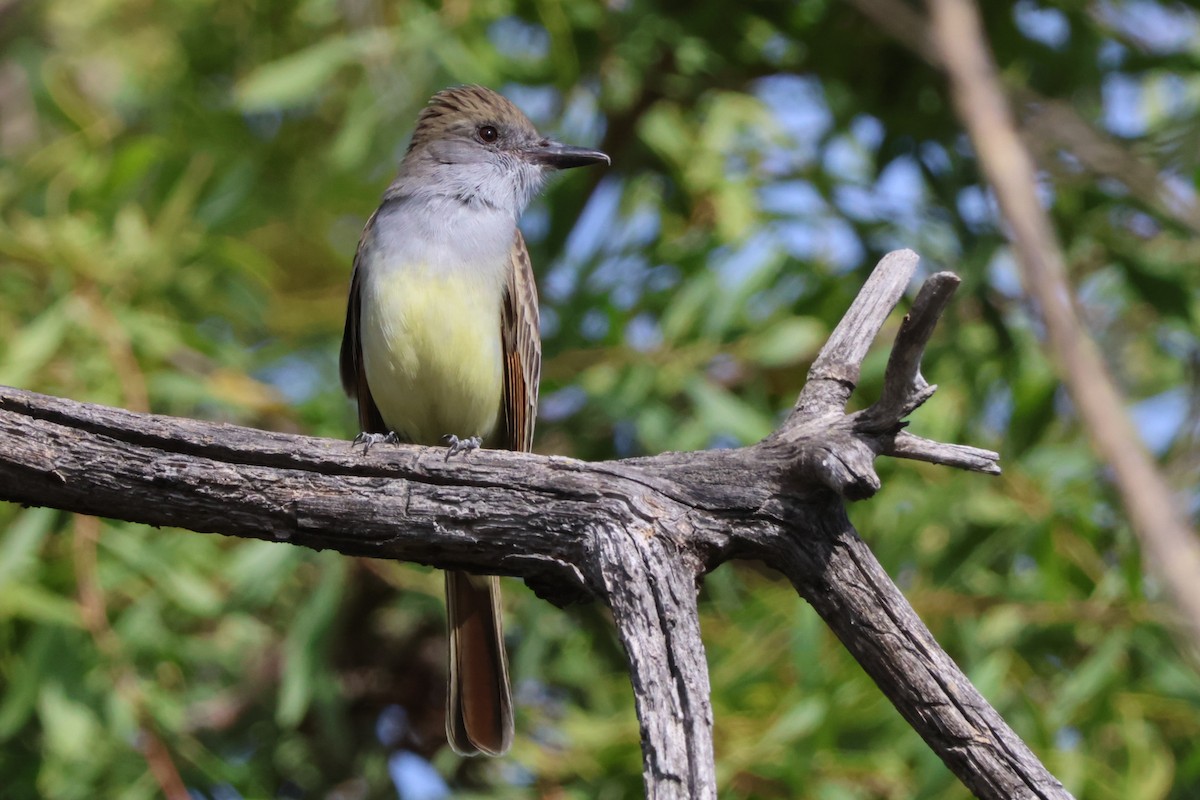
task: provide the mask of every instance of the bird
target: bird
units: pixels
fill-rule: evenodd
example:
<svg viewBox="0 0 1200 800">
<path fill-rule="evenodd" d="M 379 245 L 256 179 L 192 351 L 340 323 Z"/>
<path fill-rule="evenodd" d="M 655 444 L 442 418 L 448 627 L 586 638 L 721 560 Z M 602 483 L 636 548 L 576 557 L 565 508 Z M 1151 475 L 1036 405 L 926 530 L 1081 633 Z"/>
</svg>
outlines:
<svg viewBox="0 0 1200 800">
<path fill-rule="evenodd" d="M 517 451 L 531 451 L 536 413 L 541 354 L 537 289 L 529 255 L 517 221 L 553 171 L 612 162 L 599 150 L 566 145 L 541 135 L 525 114 L 505 96 L 482 86 L 467 85 L 438 91 L 419 113 L 412 137 L 397 174 L 364 227 L 354 258 L 340 358 L 340 376 L 345 391 L 356 400 L 363 450 L 385 441 L 446 446 L 445 459 L 487 445 Z M 513 739 L 512 704 L 502 626 L 498 578 L 451 570 L 445 575 L 448 633 L 447 741 L 461 755 L 503 755 Z"/>
</svg>

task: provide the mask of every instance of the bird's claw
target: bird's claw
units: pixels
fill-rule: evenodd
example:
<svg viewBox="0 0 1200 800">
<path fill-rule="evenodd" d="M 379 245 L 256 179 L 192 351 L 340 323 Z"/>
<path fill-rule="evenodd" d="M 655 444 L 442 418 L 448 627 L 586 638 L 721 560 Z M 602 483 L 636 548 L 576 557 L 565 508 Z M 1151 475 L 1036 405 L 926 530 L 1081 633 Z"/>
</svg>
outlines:
<svg viewBox="0 0 1200 800">
<path fill-rule="evenodd" d="M 478 436 L 472 436 L 466 439 L 461 439 L 453 434 L 448 434 L 442 437 L 448 446 L 445 456 L 444 461 L 448 461 L 451 456 L 460 453 L 464 453 L 481 448 L 482 438 Z"/>
<path fill-rule="evenodd" d="M 359 433 L 351 442 L 351 447 L 363 445 L 363 455 L 367 454 L 372 446 L 380 443 L 393 444 L 397 443 L 401 440 L 394 430 L 386 434 L 364 432 Z"/>
</svg>

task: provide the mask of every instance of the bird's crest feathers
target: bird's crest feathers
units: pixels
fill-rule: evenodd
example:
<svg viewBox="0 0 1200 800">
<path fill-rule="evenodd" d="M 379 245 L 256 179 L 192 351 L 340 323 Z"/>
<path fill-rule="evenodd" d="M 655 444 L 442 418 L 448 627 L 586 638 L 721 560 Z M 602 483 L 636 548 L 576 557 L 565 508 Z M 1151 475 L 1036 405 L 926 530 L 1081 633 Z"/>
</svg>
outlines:
<svg viewBox="0 0 1200 800">
<path fill-rule="evenodd" d="M 443 90 L 434 95 L 419 115 L 409 148 L 409 152 L 425 143 L 449 135 L 459 134 L 474 135 L 478 127 L 492 124 L 502 132 L 516 134 L 525 139 L 539 139 L 535 126 L 517 106 L 497 92 L 478 85 L 466 85 Z"/>
</svg>

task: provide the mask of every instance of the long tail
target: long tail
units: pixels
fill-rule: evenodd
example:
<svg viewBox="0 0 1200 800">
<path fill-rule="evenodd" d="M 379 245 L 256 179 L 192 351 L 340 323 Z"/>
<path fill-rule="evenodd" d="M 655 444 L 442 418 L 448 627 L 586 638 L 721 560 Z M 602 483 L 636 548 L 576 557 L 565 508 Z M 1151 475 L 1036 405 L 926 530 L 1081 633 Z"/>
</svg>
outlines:
<svg viewBox="0 0 1200 800">
<path fill-rule="evenodd" d="M 462 572 L 446 572 L 449 657 L 449 698 L 447 720 L 447 736 L 452 749 L 463 755 L 502 755 L 510 748 L 514 730 L 507 662 L 503 638 L 498 577 L 492 576 L 476 576 Z"/>
</svg>

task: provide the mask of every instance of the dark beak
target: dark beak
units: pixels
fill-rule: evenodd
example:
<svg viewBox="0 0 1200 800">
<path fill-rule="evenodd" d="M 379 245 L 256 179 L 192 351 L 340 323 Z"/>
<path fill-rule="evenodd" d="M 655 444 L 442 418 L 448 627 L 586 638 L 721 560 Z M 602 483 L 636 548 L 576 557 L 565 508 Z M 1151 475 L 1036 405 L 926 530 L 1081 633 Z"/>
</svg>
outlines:
<svg viewBox="0 0 1200 800">
<path fill-rule="evenodd" d="M 550 140 L 544 140 L 526 150 L 526 156 L 530 161 L 556 169 L 566 169 L 598 163 L 611 164 L 611 158 L 605 153 L 595 150 L 567 145 Z"/>
</svg>

